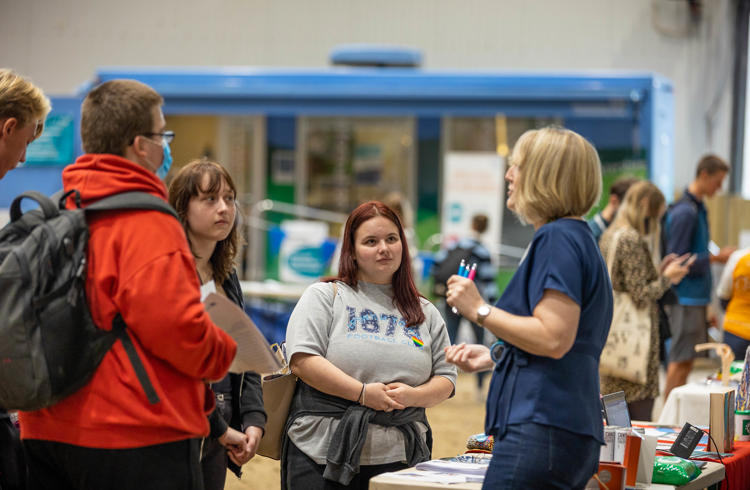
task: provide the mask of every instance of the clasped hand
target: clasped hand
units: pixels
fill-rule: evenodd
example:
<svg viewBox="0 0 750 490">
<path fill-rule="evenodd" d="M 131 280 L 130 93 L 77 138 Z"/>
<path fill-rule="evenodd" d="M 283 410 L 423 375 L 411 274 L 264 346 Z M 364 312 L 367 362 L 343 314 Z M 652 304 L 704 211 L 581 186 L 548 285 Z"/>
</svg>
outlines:
<svg viewBox="0 0 750 490">
<path fill-rule="evenodd" d="M 227 450 L 228 457 L 238 466 L 242 466 L 254 457 L 263 434 L 263 430 L 258 427 L 250 426 L 243 433 L 229 426 L 227 430 L 218 440 Z"/>
<path fill-rule="evenodd" d="M 393 382 L 388 384 L 380 383 L 367 383 L 365 386 L 365 406 L 377 410 L 388 412 L 395 410 L 401 410 L 407 407 L 417 405 L 417 396 L 418 392 L 415 388 L 403 383 L 397 382 Z"/>
</svg>

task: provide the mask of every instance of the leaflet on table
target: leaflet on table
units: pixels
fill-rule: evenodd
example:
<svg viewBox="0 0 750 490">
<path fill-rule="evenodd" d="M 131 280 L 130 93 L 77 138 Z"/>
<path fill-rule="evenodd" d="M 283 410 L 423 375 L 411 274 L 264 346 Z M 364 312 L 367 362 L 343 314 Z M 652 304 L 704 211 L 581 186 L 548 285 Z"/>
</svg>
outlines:
<svg viewBox="0 0 750 490">
<path fill-rule="evenodd" d="M 241 373 L 245 371 L 253 371 L 257 373 L 270 373 L 278 371 L 282 367 L 278 358 L 273 352 L 264 336 L 242 309 L 226 298 L 216 293 L 209 293 L 204 300 L 205 307 L 213 322 L 231 336 L 237 342 L 237 353 L 228 371 L 235 373 Z"/>
<path fill-rule="evenodd" d="M 435 483 L 450 484 L 475 482 L 480 483 L 484 481 L 484 476 L 451 474 L 434 471 L 418 470 L 406 471 L 383 473 L 378 477 L 388 477 L 417 482 Z"/>
<path fill-rule="evenodd" d="M 489 461 L 486 463 L 471 463 L 437 459 L 423 462 L 417 464 L 415 469 L 422 470 L 427 470 L 445 473 L 484 476 L 489 465 Z"/>
</svg>

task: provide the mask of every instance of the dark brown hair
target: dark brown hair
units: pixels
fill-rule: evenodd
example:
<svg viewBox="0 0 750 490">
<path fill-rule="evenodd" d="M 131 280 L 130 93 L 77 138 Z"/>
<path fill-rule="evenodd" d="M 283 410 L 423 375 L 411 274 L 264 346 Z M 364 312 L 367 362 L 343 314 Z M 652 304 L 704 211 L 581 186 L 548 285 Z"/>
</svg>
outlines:
<svg viewBox="0 0 750 490">
<path fill-rule="evenodd" d="M 82 104 L 81 125 L 81 137 L 83 149 L 87 153 L 104 153 L 123 156 L 128 145 L 132 144 L 135 137 L 153 131 L 153 123 L 152 110 L 164 103 L 162 97 L 150 87 L 135 80 L 112 80 L 99 85 L 88 93 Z"/>
<path fill-rule="evenodd" d="M 218 192 L 221 187 L 222 181 L 226 182 L 236 197 L 236 187 L 231 177 L 226 169 L 217 163 L 205 160 L 193 160 L 180 169 L 172 180 L 169 189 L 169 202 L 176 211 L 190 241 L 188 233 L 189 227 L 187 216 L 190 200 L 201 192 L 205 194 L 213 194 Z M 239 209 L 236 208 L 235 221 L 227 238 L 218 242 L 209 260 L 217 283 L 223 283 L 234 270 L 234 261 L 240 245 L 240 234 L 237 227 Z M 208 187 L 202 187 L 203 179 L 205 175 L 209 176 Z"/>
<path fill-rule="evenodd" d="M 484 214 L 475 214 L 472 218 L 472 223 L 471 225 L 473 230 L 480 234 L 484 233 L 487 229 L 488 225 L 488 217 Z"/>
<path fill-rule="evenodd" d="M 730 168 L 726 161 L 715 155 L 711 154 L 704 155 L 699 162 L 696 171 L 696 178 L 703 172 L 705 172 L 709 175 L 713 175 L 718 172 L 728 172 Z"/>
<path fill-rule="evenodd" d="M 614 195 L 618 198 L 619 202 L 622 202 L 629 188 L 635 183 L 639 181 L 639 179 L 632 177 L 621 177 L 614 181 L 610 187 L 609 190 L 610 195 Z"/>
<path fill-rule="evenodd" d="M 393 302 L 405 319 L 407 326 L 419 325 L 425 321 L 425 316 L 421 304 L 421 296 L 414 283 L 411 270 L 411 261 L 402 224 L 397 214 L 390 208 L 380 201 L 369 201 L 360 205 L 349 215 L 345 227 L 339 266 L 339 276 L 335 278 L 327 278 L 323 281 L 339 280 L 352 287 L 356 287 L 358 282 L 357 276 L 358 268 L 355 258 L 355 233 L 363 223 L 377 216 L 381 216 L 391 221 L 396 225 L 402 245 L 401 264 L 393 275 L 391 282 L 393 290 Z"/>
</svg>

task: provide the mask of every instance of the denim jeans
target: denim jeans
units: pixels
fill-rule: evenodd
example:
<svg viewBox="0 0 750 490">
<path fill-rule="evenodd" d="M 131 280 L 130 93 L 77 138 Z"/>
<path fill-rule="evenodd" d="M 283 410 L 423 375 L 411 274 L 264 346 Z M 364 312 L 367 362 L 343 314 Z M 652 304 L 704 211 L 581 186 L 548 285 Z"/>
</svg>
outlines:
<svg viewBox="0 0 750 490">
<path fill-rule="evenodd" d="M 484 480 L 483 489 L 572 489 L 583 488 L 598 469 L 600 443 L 592 437 L 577 434 L 555 427 L 534 423 L 508 425 L 504 436 L 495 441 L 492 458 Z"/>
</svg>

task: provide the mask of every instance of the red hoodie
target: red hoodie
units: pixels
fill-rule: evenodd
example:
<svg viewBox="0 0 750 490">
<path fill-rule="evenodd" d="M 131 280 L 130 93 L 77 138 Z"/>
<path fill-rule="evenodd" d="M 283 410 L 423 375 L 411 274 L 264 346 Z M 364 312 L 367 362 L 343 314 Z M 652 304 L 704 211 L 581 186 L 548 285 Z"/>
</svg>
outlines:
<svg viewBox="0 0 750 490">
<path fill-rule="evenodd" d="M 205 436 L 210 431 L 206 415 L 215 404 L 203 380 L 219 380 L 225 375 L 236 352 L 236 343 L 212 323 L 201 302 L 194 260 L 179 221 L 156 210 L 101 212 L 89 220 L 90 233 L 86 292 L 93 319 L 99 327 L 109 330 L 117 311 L 122 314 L 136 349 L 160 400 L 156 405 L 149 403 L 121 343 L 114 344 L 87 385 L 50 408 L 20 414 L 21 438 L 47 440 L 94 448 L 133 448 Z M 84 206 L 111 194 L 129 191 L 144 191 L 166 200 L 166 187 L 153 173 L 130 161 L 114 155 L 86 154 L 62 171 L 65 190 L 78 189 Z"/>
</svg>

